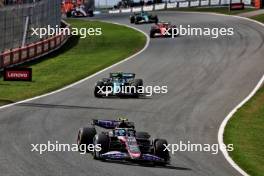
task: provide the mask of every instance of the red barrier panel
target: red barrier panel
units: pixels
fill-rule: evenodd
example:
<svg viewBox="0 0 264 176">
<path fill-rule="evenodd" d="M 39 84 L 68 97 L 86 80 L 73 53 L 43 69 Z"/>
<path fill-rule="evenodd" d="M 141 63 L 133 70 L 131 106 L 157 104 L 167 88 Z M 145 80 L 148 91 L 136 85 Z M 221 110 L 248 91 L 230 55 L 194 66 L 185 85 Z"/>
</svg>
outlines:
<svg viewBox="0 0 264 176">
<path fill-rule="evenodd" d="M 11 57 L 12 51 L 10 50 L 3 52 L 3 57 L 2 55 L 3 61 L 3 67 L 5 67 L 11 64 Z"/>
<path fill-rule="evenodd" d="M 50 49 L 54 49 L 56 45 L 56 42 L 55 37 L 53 37 L 49 39 L 49 43 Z"/>
<path fill-rule="evenodd" d="M 28 47 L 26 46 L 27 47 L 22 47 L 21 50 L 21 56 L 20 54 L 21 61 L 27 60 L 28 56 Z"/>
<path fill-rule="evenodd" d="M 36 45 L 35 44 L 31 44 L 29 45 L 28 46 L 28 58 L 32 58 L 36 56 Z"/>
<path fill-rule="evenodd" d="M 56 46 L 59 46 L 61 44 L 60 35 L 56 36 Z"/>
<path fill-rule="evenodd" d="M 24 47 L 18 48 L 16 48 L 12 50 L 8 50 L 1 53 L 0 54 L 0 69 L 3 68 L 10 66 L 13 64 L 18 64 L 21 62 L 34 58 L 50 51 L 60 46 L 64 41 L 68 39 L 68 37 L 69 36 L 60 34 L 61 35 L 51 37 L 42 41 L 36 42 L 38 43 L 33 43 Z"/>
<path fill-rule="evenodd" d="M 20 53 L 21 49 L 19 48 L 15 48 L 17 49 L 13 49 L 12 52 L 12 58 L 11 56 L 12 60 L 12 64 L 16 64 L 20 62 L 21 58 L 20 60 Z"/>
<path fill-rule="evenodd" d="M 42 42 L 37 42 L 36 45 L 36 55 L 38 56 L 42 54 L 43 52 L 43 42 L 41 41 Z"/>
<path fill-rule="evenodd" d="M 43 41 L 43 52 L 45 52 L 49 50 L 49 39 L 47 39 Z"/>
<path fill-rule="evenodd" d="M 62 42 L 64 42 L 64 35 L 60 35 L 61 41 Z"/>
</svg>

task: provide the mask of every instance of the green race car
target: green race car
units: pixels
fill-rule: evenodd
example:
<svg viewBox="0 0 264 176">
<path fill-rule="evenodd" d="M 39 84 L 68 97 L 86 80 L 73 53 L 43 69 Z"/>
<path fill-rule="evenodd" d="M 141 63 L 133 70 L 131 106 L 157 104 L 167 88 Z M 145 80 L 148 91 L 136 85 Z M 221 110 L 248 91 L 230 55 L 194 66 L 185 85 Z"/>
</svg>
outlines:
<svg viewBox="0 0 264 176">
<path fill-rule="evenodd" d="M 154 15 L 150 14 L 147 12 L 141 11 L 143 12 L 135 13 L 134 14 L 130 16 L 130 23 L 140 24 L 145 23 L 158 23 L 159 20 L 158 19 L 157 15 Z"/>
</svg>

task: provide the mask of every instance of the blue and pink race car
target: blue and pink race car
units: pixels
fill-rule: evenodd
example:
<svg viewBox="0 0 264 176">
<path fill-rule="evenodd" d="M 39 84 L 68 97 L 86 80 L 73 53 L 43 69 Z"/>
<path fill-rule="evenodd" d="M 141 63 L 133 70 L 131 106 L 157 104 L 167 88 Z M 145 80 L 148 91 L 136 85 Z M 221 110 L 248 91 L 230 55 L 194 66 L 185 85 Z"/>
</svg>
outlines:
<svg viewBox="0 0 264 176">
<path fill-rule="evenodd" d="M 139 132 L 135 130 L 134 122 L 130 122 L 126 119 L 112 120 L 99 120 L 97 119 L 92 121 L 91 126 L 87 127 L 81 128 L 78 133 L 77 142 L 78 146 L 85 145 L 100 145 L 102 150 L 98 151 L 94 150 L 92 153 L 94 159 L 101 160 L 112 160 L 131 161 L 140 163 L 147 162 L 156 165 L 166 165 L 170 163 L 170 158 L 169 151 L 165 150 L 165 146 L 167 145 L 167 141 L 164 139 L 150 139 L 150 135 L 146 132 Z M 105 131 L 98 133 L 95 127 L 100 127 L 105 129 Z"/>
</svg>

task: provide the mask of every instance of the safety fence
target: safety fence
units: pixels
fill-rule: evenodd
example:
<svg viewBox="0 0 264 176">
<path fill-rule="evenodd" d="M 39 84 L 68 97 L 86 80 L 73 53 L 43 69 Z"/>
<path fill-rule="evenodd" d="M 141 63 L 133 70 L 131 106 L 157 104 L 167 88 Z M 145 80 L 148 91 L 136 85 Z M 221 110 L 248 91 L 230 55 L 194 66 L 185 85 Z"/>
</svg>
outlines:
<svg viewBox="0 0 264 176">
<path fill-rule="evenodd" d="M 18 5 L 32 3 L 34 3 L 42 0 L 0 0 L 0 4 L 4 5 L 2 6 Z"/>
<path fill-rule="evenodd" d="M 0 53 L 0 70 L 2 70 L 5 68 L 13 66 L 24 63 L 29 61 L 34 60 L 54 51 L 59 48 L 68 40 L 69 36 L 68 35 L 58 34 L 60 35 L 53 36 L 43 40 L 29 44 L 23 47 L 20 47 L 4 51 L 5 52 Z M 70 25 L 64 22 L 65 26 L 63 27 L 67 28 L 70 28 Z"/>
<path fill-rule="evenodd" d="M 4 50 L 12 48 L 16 48 L 20 46 L 41 40 L 37 35 L 31 35 L 32 31 L 31 28 L 43 28 L 48 26 L 55 27 L 56 25 L 60 25 L 61 18 L 61 14 L 60 10 L 61 0 L 44 0 L 38 1 L 40 0 L 30 1 L 30 0 L 23 2 L 26 4 L 7 5 L 0 9 L 0 52 Z"/>
<path fill-rule="evenodd" d="M 192 1 L 185 1 L 169 2 L 151 5 L 147 5 L 138 7 L 134 7 L 123 9 L 119 9 L 109 10 L 109 13 L 113 13 L 111 14 L 118 13 L 128 13 L 132 12 L 149 11 L 159 10 L 177 8 L 195 7 L 212 6 L 225 6 L 230 4 L 230 0 L 196 0 Z M 250 6 L 251 4 L 251 0 L 242 0 L 242 2 L 246 5 Z M 240 3 L 240 0 L 232 0 L 232 3 Z"/>
</svg>

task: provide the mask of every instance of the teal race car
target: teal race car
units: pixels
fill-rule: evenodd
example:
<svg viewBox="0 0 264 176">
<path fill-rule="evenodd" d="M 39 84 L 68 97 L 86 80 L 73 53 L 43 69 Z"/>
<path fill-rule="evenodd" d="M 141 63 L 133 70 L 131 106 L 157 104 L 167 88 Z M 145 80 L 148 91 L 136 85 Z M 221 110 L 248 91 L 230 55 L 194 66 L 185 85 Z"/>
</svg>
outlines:
<svg viewBox="0 0 264 176">
<path fill-rule="evenodd" d="M 110 73 L 110 74 L 109 78 L 104 78 L 98 81 L 95 85 L 94 92 L 94 96 L 98 98 L 111 96 L 115 96 L 119 97 L 124 96 L 131 96 L 137 98 L 142 94 L 139 91 L 139 87 L 140 89 L 143 85 L 143 80 L 141 79 L 137 79 L 135 78 L 135 74 L 133 73 L 115 72 L 117 73 Z"/>
<path fill-rule="evenodd" d="M 135 13 L 134 14 L 130 16 L 130 23 L 140 24 L 145 23 L 158 23 L 159 20 L 158 19 L 157 15 L 150 14 L 147 12 L 141 11 L 143 12 Z"/>
</svg>

